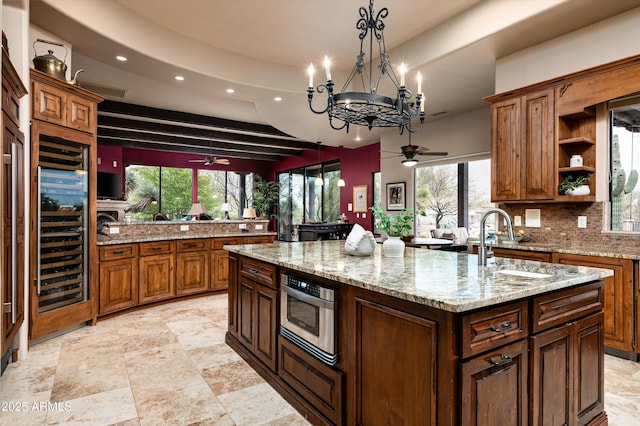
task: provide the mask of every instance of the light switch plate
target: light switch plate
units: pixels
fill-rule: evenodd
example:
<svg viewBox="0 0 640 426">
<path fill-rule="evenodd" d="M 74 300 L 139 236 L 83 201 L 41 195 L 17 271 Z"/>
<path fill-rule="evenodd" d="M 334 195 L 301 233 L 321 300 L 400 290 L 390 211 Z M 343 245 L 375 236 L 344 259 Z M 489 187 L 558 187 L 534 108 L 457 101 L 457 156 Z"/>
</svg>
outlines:
<svg viewBox="0 0 640 426">
<path fill-rule="evenodd" d="M 578 216 L 578 225 L 577 223 L 578 228 L 587 228 L 587 216 Z"/>
<path fill-rule="evenodd" d="M 348 203 L 348 211 L 353 211 L 353 205 L 352 203 Z"/>
<path fill-rule="evenodd" d="M 109 233 L 112 234 L 119 234 L 119 227 L 110 227 L 109 229 Z"/>
<path fill-rule="evenodd" d="M 247 225 L 245 224 L 239 224 L 239 229 L 246 229 L 247 227 Z"/>
<path fill-rule="evenodd" d="M 180 231 L 188 231 L 189 229 L 189 225 L 180 225 Z"/>
<path fill-rule="evenodd" d="M 255 226 L 255 230 L 263 230 L 263 225 L 261 224 L 256 224 Z"/>
<path fill-rule="evenodd" d="M 522 220 L 521 216 L 517 215 L 518 216 L 514 216 L 514 221 L 513 225 L 516 226 L 522 226 Z"/>
</svg>

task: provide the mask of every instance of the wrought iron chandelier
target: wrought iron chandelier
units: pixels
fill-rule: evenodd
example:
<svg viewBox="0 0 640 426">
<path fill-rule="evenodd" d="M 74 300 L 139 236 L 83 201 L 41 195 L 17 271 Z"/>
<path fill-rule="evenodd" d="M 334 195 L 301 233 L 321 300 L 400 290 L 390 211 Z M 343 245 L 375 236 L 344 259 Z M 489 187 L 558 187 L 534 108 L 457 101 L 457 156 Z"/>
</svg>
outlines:
<svg viewBox="0 0 640 426">
<path fill-rule="evenodd" d="M 331 78 L 330 61 L 325 55 L 324 64 L 327 82 L 320 84 L 314 89 L 313 81 L 314 69 L 310 64 L 308 71 L 309 82 L 308 89 L 308 100 L 311 111 L 317 114 L 328 113 L 330 126 L 337 131 L 345 128 L 348 134 L 350 124 L 367 126 L 370 130 L 374 127 L 398 127 L 401 135 L 406 130 L 412 133 L 420 131 L 423 126 L 425 115 L 420 72 L 417 76 L 417 90 L 414 104 L 411 100 L 414 94 L 405 87 L 405 75 L 406 69 L 403 63 L 399 69 L 400 79 L 398 80 L 387 53 L 383 33 L 385 26 L 383 20 L 388 14 L 388 8 L 381 9 L 376 15 L 373 8 L 374 0 L 370 0 L 369 8 L 359 7 L 360 18 L 355 25 L 360 31 L 360 50 L 354 67 L 339 93 L 334 93 L 334 84 Z M 385 76 L 392 82 L 398 92 L 395 99 L 382 95 L 377 92 Z M 319 93 L 327 92 L 327 106 L 322 110 L 314 109 L 312 103 L 315 91 Z M 374 68 L 373 59 L 374 39 L 378 46 L 380 62 L 377 66 L 377 75 L 374 80 Z M 365 63 L 365 55 L 363 47 L 368 34 L 369 50 L 368 67 Z M 356 81 L 361 82 L 363 91 L 347 91 Z M 412 120 L 418 116 L 421 124 L 415 130 L 411 125 Z M 342 121 L 342 124 L 335 124 L 334 120 Z"/>
</svg>

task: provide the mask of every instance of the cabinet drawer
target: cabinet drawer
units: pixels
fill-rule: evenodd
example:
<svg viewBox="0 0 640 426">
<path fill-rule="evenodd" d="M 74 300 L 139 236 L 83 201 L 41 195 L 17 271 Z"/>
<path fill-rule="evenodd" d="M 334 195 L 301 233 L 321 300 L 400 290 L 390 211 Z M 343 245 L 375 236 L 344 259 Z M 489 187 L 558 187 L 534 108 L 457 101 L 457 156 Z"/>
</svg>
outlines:
<svg viewBox="0 0 640 426">
<path fill-rule="evenodd" d="M 247 258 L 241 258 L 240 263 L 240 274 L 274 289 L 276 289 L 276 269 L 274 265 L 269 264 Z"/>
<path fill-rule="evenodd" d="M 496 348 L 507 343 L 518 340 L 527 336 L 529 332 L 527 303 L 523 301 L 464 316 L 462 320 L 462 354 L 464 358 L 478 354 L 488 350 Z"/>
<path fill-rule="evenodd" d="M 273 240 L 274 241 L 272 236 L 254 236 L 252 237 L 244 237 L 242 241 L 243 244 L 256 244 L 273 243 Z"/>
<path fill-rule="evenodd" d="M 136 257 L 137 253 L 137 245 L 133 244 L 120 244 L 122 245 L 104 246 L 99 248 L 99 261 L 104 261 L 120 259 Z"/>
<path fill-rule="evenodd" d="M 174 241 L 162 241 L 158 242 L 140 243 L 139 246 L 139 255 L 142 256 L 173 253 L 175 250 L 175 245 Z"/>
<path fill-rule="evenodd" d="M 209 239 L 190 239 L 188 240 L 180 240 L 176 241 L 176 247 L 178 252 L 185 252 L 203 250 L 209 250 Z"/>
<path fill-rule="evenodd" d="M 591 313 L 597 312 L 603 309 L 604 299 L 604 281 L 599 281 L 594 283 L 549 294 L 540 296 L 533 299 L 532 312 L 532 332 L 535 333 L 576 319 Z"/>
<path fill-rule="evenodd" d="M 280 359 L 278 375 L 312 404 L 317 409 L 335 424 L 342 424 L 342 373 L 328 367 L 282 337 L 280 343 Z"/>
<path fill-rule="evenodd" d="M 213 249 L 222 249 L 224 245 L 234 245 L 241 244 L 242 237 L 224 237 L 222 238 L 214 238 L 212 241 L 213 245 Z"/>
</svg>

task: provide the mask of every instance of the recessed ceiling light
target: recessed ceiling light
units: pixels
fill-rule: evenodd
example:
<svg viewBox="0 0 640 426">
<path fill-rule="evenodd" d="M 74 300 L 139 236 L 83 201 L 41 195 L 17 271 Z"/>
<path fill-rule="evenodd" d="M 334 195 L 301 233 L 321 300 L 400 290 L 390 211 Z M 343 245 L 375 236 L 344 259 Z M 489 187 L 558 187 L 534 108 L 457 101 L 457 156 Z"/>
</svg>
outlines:
<svg viewBox="0 0 640 426">
<path fill-rule="evenodd" d="M 226 92 L 230 94 L 236 93 L 235 92 L 235 90 L 231 88 L 227 88 L 229 89 L 226 89 Z"/>
<path fill-rule="evenodd" d="M 123 62 L 127 61 L 127 58 L 124 56 L 119 55 L 115 58 L 119 61 Z"/>
<path fill-rule="evenodd" d="M 278 102 L 282 101 L 282 97 L 276 96 L 275 98 L 274 96 L 274 101 Z"/>
<path fill-rule="evenodd" d="M 175 76 L 175 80 L 180 81 L 182 81 L 186 78 L 182 77 L 184 76 L 179 75 Z"/>
</svg>

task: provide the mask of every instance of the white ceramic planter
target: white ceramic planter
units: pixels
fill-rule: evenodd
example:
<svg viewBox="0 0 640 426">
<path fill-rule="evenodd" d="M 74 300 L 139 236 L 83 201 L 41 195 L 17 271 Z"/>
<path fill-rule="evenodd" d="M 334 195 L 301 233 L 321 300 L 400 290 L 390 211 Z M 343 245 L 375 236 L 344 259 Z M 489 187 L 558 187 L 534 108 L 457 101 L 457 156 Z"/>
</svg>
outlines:
<svg viewBox="0 0 640 426">
<path fill-rule="evenodd" d="M 403 257 L 404 255 L 405 244 L 403 240 L 399 237 L 388 237 L 383 243 L 382 247 L 383 249 L 383 255 L 386 257 Z"/>
<path fill-rule="evenodd" d="M 566 193 L 567 195 L 576 196 L 582 196 L 589 195 L 590 193 L 590 187 L 587 185 L 582 185 L 572 190 L 567 190 Z"/>
</svg>

